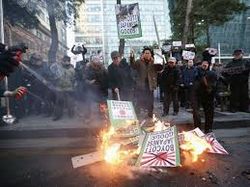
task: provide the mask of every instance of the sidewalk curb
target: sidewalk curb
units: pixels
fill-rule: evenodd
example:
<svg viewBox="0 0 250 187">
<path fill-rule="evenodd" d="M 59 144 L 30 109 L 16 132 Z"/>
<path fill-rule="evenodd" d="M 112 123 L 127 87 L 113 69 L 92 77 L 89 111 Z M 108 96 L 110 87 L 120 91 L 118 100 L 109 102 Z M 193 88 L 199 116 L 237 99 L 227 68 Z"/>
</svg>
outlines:
<svg viewBox="0 0 250 187">
<path fill-rule="evenodd" d="M 66 137 L 70 138 L 85 137 L 97 137 L 102 129 L 104 128 L 100 127 L 86 128 L 82 127 L 84 128 L 64 128 L 48 129 L 16 130 L 1 130 L 1 127 L 0 130 L 0 140 L 9 139 L 24 139 L 31 138 L 35 139 L 42 138 L 55 138 Z M 213 126 L 213 129 L 222 129 L 241 128 L 245 128 L 250 127 L 250 119 L 240 120 L 235 120 L 231 121 L 227 120 L 221 120 L 215 119 Z M 179 128 L 187 129 L 192 128 L 193 123 L 189 120 L 185 121 L 179 122 L 172 122 Z"/>
</svg>

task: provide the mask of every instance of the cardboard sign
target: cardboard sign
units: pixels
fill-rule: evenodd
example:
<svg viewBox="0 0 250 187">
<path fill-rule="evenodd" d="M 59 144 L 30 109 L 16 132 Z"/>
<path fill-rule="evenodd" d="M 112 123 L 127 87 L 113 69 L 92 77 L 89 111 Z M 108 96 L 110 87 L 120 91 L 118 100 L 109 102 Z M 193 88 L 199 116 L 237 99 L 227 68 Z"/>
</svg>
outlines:
<svg viewBox="0 0 250 187">
<path fill-rule="evenodd" d="M 195 48 L 195 45 L 193 44 L 187 44 L 186 43 L 185 48 Z"/>
<path fill-rule="evenodd" d="M 181 47 L 182 45 L 182 41 L 173 41 L 172 44 L 173 47 Z"/>
<path fill-rule="evenodd" d="M 184 60 L 193 60 L 195 57 L 195 52 L 194 52 L 183 50 L 182 55 L 182 56 Z"/>
<path fill-rule="evenodd" d="M 116 13 L 117 27 L 118 31 L 118 35 L 120 39 L 137 38 L 142 36 L 141 24 L 140 20 L 139 7 L 138 3 L 134 3 L 136 4 L 119 4 L 115 6 Z"/>
<path fill-rule="evenodd" d="M 205 137 L 206 141 L 211 145 L 211 149 L 210 149 L 206 151 L 210 153 L 225 154 L 229 154 L 218 141 L 213 134 L 206 134 Z"/>
<path fill-rule="evenodd" d="M 95 152 L 83 155 L 72 157 L 72 164 L 73 168 L 77 168 L 83 166 L 95 163 L 103 160 L 102 153 L 103 152 L 98 151 L 96 152 Z"/>
<path fill-rule="evenodd" d="M 205 138 L 207 142 L 211 145 L 211 149 L 205 151 L 210 153 L 225 154 L 229 154 L 218 141 L 215 137 L 214 134 L 210 133 L 209 134 L 205 134 L 198 128 L 196 128 L 190 131 L 188 131 L 188 133 L 192 133 L 199 137 L 204 138 Z M 180 145 L 184 142 L 184 138 L 182 133 L 179 133 L 179 141 Z"/>
<path fill-rule="evenodd" d="M 180 161 L 179 146 L 177 138 L 177 131 L 175 126 L 173 126 L 163 131 L 150 133 L 146 134 L 141 150 L 141 151 L 136 164 L 137 166 L 146 167 L 173 167 L 180 166 Z"/>
<path fill-rule="evenodd" d="M 140 129 L 136 115 L 134 109 L 132 102 L 126 101 L 109 100 L 107 101 L 108 105 L 109 117 L 111 125 L 115 130 L 117 135 L 117 136 L 124 137 L 136 136 L 140 134 Z"/>
</svg>

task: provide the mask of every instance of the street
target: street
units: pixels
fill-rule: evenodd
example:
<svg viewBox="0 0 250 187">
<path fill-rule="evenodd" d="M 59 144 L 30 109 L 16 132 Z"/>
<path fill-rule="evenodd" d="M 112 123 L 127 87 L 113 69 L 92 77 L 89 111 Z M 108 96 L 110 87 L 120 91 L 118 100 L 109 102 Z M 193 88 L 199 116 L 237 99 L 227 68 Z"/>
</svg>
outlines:
<svg viewBox="0 0 250 187">
<path fill-rule="evenodd" d="M 148 186 L 152 187 L 169 186 L 240 186 L 242 187 L 250 185 L 249 175 L 250 165 L 250 134 L 249 136 L 250 128 L 240 128 L 236 129 L 222 129 L 214 131 L 219 141 L 229 153 L 229 155 L 203 154 L 201 159 L 205 159 L 205 162 L 198 161 L 198 162 L 189 166 L 184 166 L 177 168 L 168 168 L 160 172 L 146 172 L 126 167 L 112 168 L 103 162 L 76 169 L 72 169 L 71 157 L 94 151 L 95 147 L 84 148 L 84 146 L 71 148 L 41 148 L 19 149 L 2 149 L 0 158 L 1 186 L 98 186 Z"/>
</svg>

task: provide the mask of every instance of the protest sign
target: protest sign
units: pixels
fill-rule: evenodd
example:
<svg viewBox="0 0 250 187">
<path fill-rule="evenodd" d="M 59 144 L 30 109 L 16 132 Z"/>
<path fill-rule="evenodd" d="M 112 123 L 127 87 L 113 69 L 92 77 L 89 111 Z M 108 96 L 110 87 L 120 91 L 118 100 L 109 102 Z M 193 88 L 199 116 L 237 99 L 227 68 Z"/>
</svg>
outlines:
<svg viewBox="0 0 250 187">
<path fill-rule="evenodd" d="M 195 45 L 193 44 L 187 44 L 186 43 L 185 48 L 195 48 Z"/>
<path fill-rule="evenodd" d="M 194 52 L 183 50 L 182 55 L 182 56 L 184 60 L 193 60 L 195 57 L 195 52 Z"/>
<path fill-rule="evenodd" d="M 215 137 L 213 133 L 204 134 L 199 128 L 196 128 L 192 130 L 187 132 L 188 133 L 192 133 L 197 136 L 206 140 L 211 146 L 208 150 L 205 151 L 211 153 L 224 154 L 229 154 L 218 141 Z M 179 133 L 178 136 L 179 136 L 179 140 L 180 146 L 183 142 L 184 144 L 184 137 L 183 133 Z"/>
<path fill-rule="evenodd" d="M 173 47 L 181 47 L 182 46 L 182 42 L 180 41 L 173 41 L 172 44 Z"/>
<path fill-rule="evenodd" d="M 163 131 L 150 133 L 146 134 L 142 146 L 141 151 L 136 164 L 137 166 L 146 167 L 173 167 L 180 166 L 180 161 L 179 146 L 177 138 L 177 131 L 175 126 L 173 126 Z"/>
<path fill-rule="evenodd" d="M 225 154 L 229 154 L 218 141 L 213 134 L 206 134 L 205 137 L 206 141 L 211 145 L 211 149 L 210 147 L 209 150 L 206 151 L 210 153 Z"/>
<path fill-rule="evenodd" d="M 108 103 L 109 117 L 111 125 L 117 133 L 118 134 L 121 136 L 127 137 L 131 136 L 135 136 L 140 134 L 140 129 L 136 115 L 134 109 L 132 102 L 126 101 L 108 100 L 107 103 Z"/>
<path fill-rule="evenodd" d="M 140 19 L 139 8 L 139 4 L 137 3 L 133 4 L 120 4 L 116 5 L 115 9 L 116 11 L 116 17 L 117 23 L 118 35 L 120 39 L 137 38 L 142 36 L 141 24 Z"/>
</svg>

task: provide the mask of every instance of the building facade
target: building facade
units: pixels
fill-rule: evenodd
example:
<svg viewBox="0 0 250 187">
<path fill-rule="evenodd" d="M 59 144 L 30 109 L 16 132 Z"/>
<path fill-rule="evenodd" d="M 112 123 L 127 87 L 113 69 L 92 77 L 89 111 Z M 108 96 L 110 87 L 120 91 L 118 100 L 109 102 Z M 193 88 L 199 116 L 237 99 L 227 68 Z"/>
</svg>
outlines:
<svg viewBox="0 0 250 187">
<path fill-rule="evenodd" d="M 94 54 L 98 51 L 94 52 L 95 48 L 97 50 L 101 49 L 104 57 L 104 61 L 106 64 L 110 63 L 110 53 L 114 50 L 118 50 L 119 46 L 119 40 L 117 30 L 116 18 L 115 11 L 116 0 L 86 0 L 84 5 L 86 12 L 81 13 L 79 18 L 76 22 L 76 30 L 75 43 L 77 44 L 84 43 L 90 52 L 89 55 Z M 156 19 L 159 36 L 160 40 L 168 39 L 171 34 L 170 27 L 168 11 L 168 5 L 167 0 L 150 1 L 146 0 L 135 1 L 127 0 L 122 0 L 121 3 L 126 4 L 139 3 L 140 13 L 142 32 L 142 37 L 134 39 L 126 39 L 125 44 L 125 57 L 127 56 L 132 48 L 139 52 L 143 46 L 149 45 L 153 45 L 157 40 L 156 34 L 153 21 L 153 15 L 155 15 Z M 90 42 L 89 38 L 91 34 L 92 35 L 95 34 Z"/>
<path fill-rule="evenodd" d="M 31 29 L 24 28 L 22 25 L 16 25 L 14 26 L 9 23 L 8 20 L 4 20 L 4 25 L 5 43 L 8 45 L 15 45 L 22 42 L 26 44 L 29 48 L 28 53 L 24 54 L 23 55 L 24 60 L 28 60 L 33 53 L 36 53 L 41 55 L 44 61 L 48 61 L 48 53 L 50 46 L 51 42 L 51 38 L 49 22 L 49 17 L 46 9 L 46 5 L 41 2 L 39 3 L 42 3 L 37 6 L 37 17 L 40 23 L 39 24 L 37 28 Z M 59 60 L 65 55 L 67 50 L 68 50 L 66 43 L 66 28 L 62 22 L 58 22 L 57 25 L 59 42 L 57 56 L 57 60 Z"/>
<path fill-rule="evenodd" d="M 210 27 L 209 31 L 210 35 L 210 42 L 212 47 L 217 47 L 219 42 L 220 43 L 221 53 L 225 55 L 231 55 L 234 50 L 237 49 L 243 49 L 245 53 L 246 54 L 250 54 L 250 9 L 246 9 L 247 10 L 239 14 L 234 15 L 234 18 L 221 26 L 216 26 Z M 242 0 L 246 5 L 250 8 L 250 0 Z"/>
</svg>

